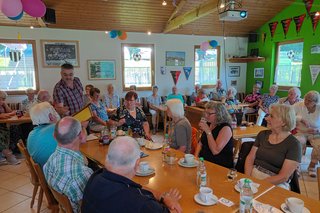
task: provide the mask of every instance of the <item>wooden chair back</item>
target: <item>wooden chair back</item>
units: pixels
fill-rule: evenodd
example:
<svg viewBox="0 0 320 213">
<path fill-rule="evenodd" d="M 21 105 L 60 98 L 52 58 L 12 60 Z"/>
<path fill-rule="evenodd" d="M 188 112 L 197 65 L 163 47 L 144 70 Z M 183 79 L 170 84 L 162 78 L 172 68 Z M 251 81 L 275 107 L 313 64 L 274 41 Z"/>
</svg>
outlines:
<svg viewBox="0 0 320 213">
<path fill-rule="evenodd" d="M 317 175 L 318 185 L 318 189 L 319 201 L 320 199 L 320 167 L 318 167 L 317 170 Z"/>
<path fill-rule="evenodd" d="M 241 138 L 240 140 L 236 139 L 233 139 L 234 146 L 233 153 L 233 161 L 235 161 L 235 159 L 240 149 L 241 145 Z"/>
<path fill-rule="evenodd" d="M 17 145 L 21 153 L 22 154 L 23 154 L 26 160 L 27 161 L 25 161 L 28 168 L 30 172 L 31 176 L 31 183 L 34 185 L 38 185 L 40 184 L 39 181 L 38 177 L 34 168 L 31 163 L 30 158 L 31 160 L 31 157 L 28 151 L 23 142 L 24 141 L 21 141 L 17 143 Z"/>
<path fill-rule="evenodd" d="M 70 202 L 67 196 L 58 192 L 51 187 L 50 188 L 55 198 L 58 202 L 61 210 L 61 208 L 67 213 L 73 213 L 73 210 Z"/>
<path fill-rule="evenodd" d="M 192 128 L 191 146 L 191 152 L 189 153 L 194 154 L 196 149 L 196 148 L 198 144 L 199 139 L 200 141 L 201 136 L 200 132 L 197 128 L 193 127 Z"/>
</svg>

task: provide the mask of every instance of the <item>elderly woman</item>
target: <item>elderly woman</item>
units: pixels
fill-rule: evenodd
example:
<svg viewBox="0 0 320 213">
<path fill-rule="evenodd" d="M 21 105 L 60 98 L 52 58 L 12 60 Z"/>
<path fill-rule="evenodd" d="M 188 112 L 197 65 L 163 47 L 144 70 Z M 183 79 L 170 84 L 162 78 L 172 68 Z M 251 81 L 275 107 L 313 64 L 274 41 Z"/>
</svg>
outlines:
<svg viewBox="0 0 320 213">
<path fill-rule="evenodd" d="M 120 101 L 119 96 L 114 93 L 114 87 L 111 83 L 107 85 L 107 94 L 104 95 L 103 98 L 105 104 L 107 108 L 107 112 L 112 114 L 112 113 L 116 111 L 116 108 L 120 107 Z"/>
<path fill-rule="evenodd" d="M 210 101 L 205 92 L 204 89 L 199 89 L 198 92 L 198 94 L 195 101 L 198 103 L 201 102 L 205 102 Z"/>
<path fill-rule="evenodd" d="M 138 94 L 132 91 L 129 91 L 125 96 L 125 101 L 124 106 L 118 108 L 116 114 L 115 118 L 118 119 L 121 125 L 123 130 L 126 131 L 130 128 L 132 131 L 134 135 L 144 136 L 148 139 L 151 139 L 151 137 L 149 125 L 145 115 L 142 109 L 141 108 L 136 106 L 137 95 Z"/>
<path fill-rule="evenodd" d="M 275 104 L 270 106 L 270 115 L 266 119 L 270 130 L 261 131 L 258 135 L 250 152 L 245 161 L 245 174 L 249 175 L 258 179 L 263 179 L 271 183 L 290 190 L 289 182 L 292 175 L 297 168 L 301 160 L 301 146 L 299 142 L 290 132 L 291 130 L 295 128 L 296 120 L 295 112 L 292 107 L 285 105 Z"/>
<path fill-rule="evenodd" d="M 225 90 L 222 86 L 222 81 L 219 79 L 218 78 L 216 85 L 216 86 L 213 91 L 212 96 L 212 100 L 217 101 L 221 101 L 223 97 L 224 98 L 226 96 L 226 92 Z"/>
<path fill-rule="evenodd" d="M 158 108 L 161 104 L 161 98 L 158 94 L 158 86 L 154 85 L 152 88 L 152 96 L 151 94 L 148 98 L 147 96 L 147 100 L 149 107 L 149 111 L 152 116 L 153 134 L 156 134 L 157 128 L 157 115 L 159 112 L 159 108 Z"/>
<path fill-rule="evenodd" d="M 173 124 L 173 131 L 171 131 L 171 135 L 170 136 L 171 140 L 171 144 L 170 146 L 185 153 L 190 153 L 191 149 L 191 137 L 192 129 L 190 124 L 186 117 L 184 115 L 184 110 L 183 103 L 178 99 L 169 99 L 166 104 L 168 108 L 167 107 L 167 112 L 168 116 L 172 118 Z"/>
<path fill-rule="evenodd" d="M 25 92 L 27 96 L 27 98 L 22 101 L 21 104 L 21 110 L 25 112 L 29 112 L 29 110 L 31 107 L 32 106 L 36 103 L 35 95 L 35 91 L 32 89 L 30 88 L 25 91 Z"/>
<path fill-rule="evenodd" d="M 301 96 L 301 92 L 299 88 L 295 87 L 293 87 L 288 90 L 288 96 L 286 97 L 280 98 L 278 102 L 280 104 L 293 105 L 298 102 L 300 102 L 303 100 L 299 97 Z"/>
<path fill-rule="evenodd" d="M 315 91 L 309 91 L 304 97 L 304 102 L 299 102 L 294 105 L 295 110 L 297 118 L 297 134 L 295 135 L 302 144 L 304 148 L 307 140 L 312 144 L 313 148 L 311 156 L 311 161 L 309 165 L 308 172 L 311 177 L 316 177 L 316 171 L 315 167 L 320 159 L 320 99 L 319 92 Z"/>
<path fill-rule="evenodd" d="M 245 98 L 243 102 L 250 105 L 247 106 L 249 107 L 244 108 L 244 114 L 249 113 L 253 113 L 259 111 L 257 110 L 258 106 L 261 96 L 260 92 L 261 86 L 259 83 L 255 83 L 257 84 L 254 84 L 252 93 L 248 94 Z"/>
<path fill-rule="evenodd" d="M 223 103 L 216 102 L 210 101 L 205 106 L 205 119 L 201 119 L 199 126 L 203 132 L 201 137 L 201 141 L 199 142 L 195 152 L 195 156 L 200 157 L 204 157 L 205 160 L 209 161 L 228 168 L 233 168 L 233 143 L 231 123 L 231 117 Z"/>
<path fill-rule="evenodd" d="M 279 97 L 276 95 L 278 88 L 278 86 L 276 85 L 272 85 L 269 90 L 269 94 L 266 94 L 262 95 L 262 96 L 259 103 L 259 109 L 258 113 L 259 115 L 256 122 L 256 125 L 261 126 L 262 123 L 264 118 L 268 113 L 269 115 L 269 110 L 268 110 L 270 105 L 278 102 Z"/>
<path fill-rule="evenodd" d="M 193 91 L 190 97 L 191 104 L 196 102 L 198 95 L 199 90 L 201 89 L 201 85 L 200 84 L 196 84 L 194 87 L 194 93 Z"/>
<path fill-rule="evenodd" d="M 90 93 L 91 89 L 95 88 L 94 87 L 93 85 L 89 84 L 85 86 L 85 94 L 83 95 L 83 99 L 84 105 L 85 105 L 91 102 L 91 98 Z"/>
</svg>

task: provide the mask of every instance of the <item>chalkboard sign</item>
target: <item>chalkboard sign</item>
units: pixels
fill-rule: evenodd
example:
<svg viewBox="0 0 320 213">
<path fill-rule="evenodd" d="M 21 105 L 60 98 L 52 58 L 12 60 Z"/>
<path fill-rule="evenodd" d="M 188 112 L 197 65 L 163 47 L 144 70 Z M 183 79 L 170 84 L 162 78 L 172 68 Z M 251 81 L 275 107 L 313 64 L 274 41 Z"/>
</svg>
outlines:
<svg viewBox="0 0 320 213">
<path fill-rule="evenodd" d="M 80 66 L 79 61 L 79 42 L 77 41 L 55 41 L 41 40 L 42 53 L 43 63 L 43 67 L 60 67 L 62 64 L 67 63 L 71 64 L 75 67 L 79 67 Z"/>
</svg>

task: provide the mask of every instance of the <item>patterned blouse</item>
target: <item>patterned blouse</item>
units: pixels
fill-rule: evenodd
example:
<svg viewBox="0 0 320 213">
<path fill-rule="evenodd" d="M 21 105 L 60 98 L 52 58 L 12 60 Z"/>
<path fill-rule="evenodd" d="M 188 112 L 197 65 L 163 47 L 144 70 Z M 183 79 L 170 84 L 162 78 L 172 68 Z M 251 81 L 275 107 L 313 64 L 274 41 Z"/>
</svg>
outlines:
<svg viewBox="0 0 320 213">
<path fill-rule="evenodd" d="M 97 106 L 96 104 L 92 102 L 90 106 L 91 110 L 96 113 L 98 117 L 104 121 L 108 121 L 109 120 L 108 117 L 104 103 L 103 103 L 100 101 L 99 101 Z M 92 122 L 95 124 L 97 123 Z"/>
<path fill-rule="evenodd" d="M 247 95 L 244 100 L 244 103 L 254 103 L 258 101 L 260 101 L 261 97 L 261 94 L 259 93 L 252 93 L 248 95 Z M 256 109 L 258 106 L 259 105 L 252 107 Z"/>
<path fill-rule="evenodd" d="M 269 94 L 265 94 L 261 96 L 262 104 L 262 106 L 267 109 L 268 109 L 271 104 L 279 102 L 278 101 L 279 97 L 277 95 L 273 96 L 270 96 Z"/>
</svg>

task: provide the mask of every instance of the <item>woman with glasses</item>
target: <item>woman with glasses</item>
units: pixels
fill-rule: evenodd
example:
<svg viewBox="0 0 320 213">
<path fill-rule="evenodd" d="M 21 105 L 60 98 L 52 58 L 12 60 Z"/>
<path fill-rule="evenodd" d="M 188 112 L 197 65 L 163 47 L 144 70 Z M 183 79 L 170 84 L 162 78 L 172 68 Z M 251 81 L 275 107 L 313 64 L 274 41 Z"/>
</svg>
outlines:
<svg viewBox="0 0 320 213">
<path fill-rule="evenodd" d="M 231 117 L 226 108 L 224 103 L 209 101 L 205 106 L 205 119 L 201 119 L 199 126 L 203 132 L 201 137 L 201 141 L 199 142 L 195 152 L 195 157 L 202 157 L 206 160 L 225 167 L 229 168 L 233 168 L 233 143 L 231 123 Z"/>
</svg>

